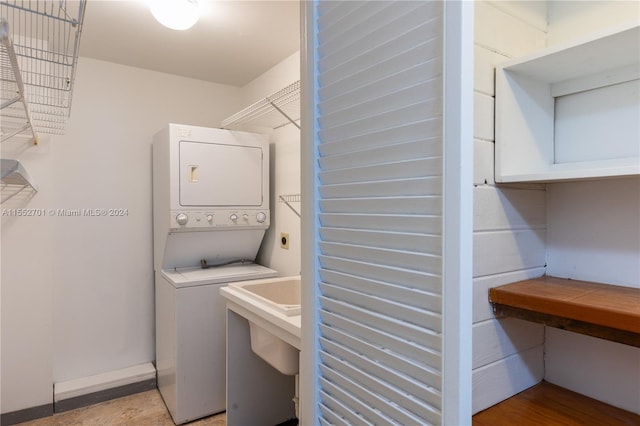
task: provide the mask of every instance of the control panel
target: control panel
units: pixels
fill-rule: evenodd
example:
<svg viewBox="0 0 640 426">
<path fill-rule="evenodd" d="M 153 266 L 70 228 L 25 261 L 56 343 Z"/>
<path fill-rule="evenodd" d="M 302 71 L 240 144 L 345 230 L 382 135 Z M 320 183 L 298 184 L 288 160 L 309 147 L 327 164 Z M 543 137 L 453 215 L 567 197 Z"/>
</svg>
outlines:
<svg viewBox="0 0 640 426">
<path fill-rule="evenodd" d="M 229 228 L 227 229 L 246 228 L 268 228 L 270 224 L 269 210 L 253 210 L 249 209 L 221 210 L 217 209 L 215 210 L 208 210 L 196 211 L 192 210 L 176 211 L 171 211 L 171 229 L 199 230 Z"/>
</svg>

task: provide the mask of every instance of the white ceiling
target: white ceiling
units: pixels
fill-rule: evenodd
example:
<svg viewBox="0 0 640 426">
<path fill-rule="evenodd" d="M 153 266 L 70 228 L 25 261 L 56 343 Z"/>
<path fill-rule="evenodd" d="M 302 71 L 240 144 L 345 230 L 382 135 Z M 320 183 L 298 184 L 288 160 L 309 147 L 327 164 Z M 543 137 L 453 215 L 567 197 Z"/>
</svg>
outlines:
<svg viewBox="0 0 640 426">
<path fill-rule="evenodd" d="M 88 0 L 80 46 L 78 55 L 228 85 L 243 86 L 299 49 L 299 0 L 279 1 L 261 0 L 257 1 L 231 0 L 218 1 L 202 0 L 206 10 L 194 27 L 185 31 L 178 31 L 165 28 L 154 19 L 149 10 L 145 0 L 114 1 L 110 0 Z"/>
</svg>

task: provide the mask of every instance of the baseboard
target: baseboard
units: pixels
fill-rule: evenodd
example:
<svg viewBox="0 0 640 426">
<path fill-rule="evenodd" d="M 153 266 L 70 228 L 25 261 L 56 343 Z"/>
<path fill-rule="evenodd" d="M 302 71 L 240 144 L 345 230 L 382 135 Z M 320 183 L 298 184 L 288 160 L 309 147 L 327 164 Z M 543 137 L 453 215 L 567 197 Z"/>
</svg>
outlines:
<svg viewBox="0 0 640 426">
<path fill-rule="evenodd" d="M 155 366 L 151 363 L 146 363 L 140 365 L 92 376 L 54 384 L 54 401 L 53 403 L 0 414 L 0 426 L 9 426 L 28 421 L 51 416 L 55 413 L 62 412 L 154 389 L 157 387 Z"/>
<path fill-rule="evenodd" d="M 157 388 L 156 379 L 154 378 L 140 382 L 129 384 L 74 397 L 56 401 L 54 404 L 54 412 L 59 413 L 87 406 L 134 394 L 151 390 Z"/>
<path fill-rule="evenodd" d="M 39 406 L 1 414 L 0 419 L 0 426 L 9 426 L 28 421 L 51 416 L 53 415 L 53 404 L 44 404 L 46 405 Z"/>
<path fill-rule="evenodd" d="M 156 388 L 156 370 L 152 363 L 146 363 L 140 365 L 96 375 L 54 384 L 54 412 L 61 412 L 117 398 Z"/>
</svg>

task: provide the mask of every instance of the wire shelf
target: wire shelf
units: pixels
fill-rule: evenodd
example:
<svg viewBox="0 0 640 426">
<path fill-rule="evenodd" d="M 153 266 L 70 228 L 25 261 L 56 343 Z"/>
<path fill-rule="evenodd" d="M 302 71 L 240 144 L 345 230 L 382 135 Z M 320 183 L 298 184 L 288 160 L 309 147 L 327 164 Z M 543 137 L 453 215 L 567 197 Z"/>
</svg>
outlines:
<svg viewBox="0 0 640 426">
<path fill-rule="evenodd" d="M 0 17 L 0 110 L 2 114 L 0 122 L 0 142 L 3 142 L 13 137 L 21 137 L 36 141 L 36 135 L 34 131 L 28 103 L 25 94 L 25 89 L 18 66 L 18 61 L 12 41 L 9 35 L 8 24 L 5 19 Z"/>
<path fill-rule="evenodd" d="M 37 192 L 36 186 L 34 186 L 30 177 L 19 161 L 11 159 L 2 159 L 0 162 L 0 174 L 1 194 L 0 203 L 4 203 L 19 194 L 26 190 L 30 190 L 33 193 Z"/>
<path fill-rule="evenodd" d="M 298 122 L 300 118 L 300 82 L 299 80 L 277 92 L 260 100 L 222 121 L 222 128 L 228 128 L 236 125 L 252 123 L 253 125 L 274 128 L 278 128 L 291 123 L 300 128 Z"/>
<path fill-rule="evenodd" d="M 301 194 L 289 194 L 285 195 L 279 195 L 279 198 L 280 202 L 301 202 Z"/>
<path fill-rule="evenodd" d="M 25 95 L 34 114 L 34 126 L 38 132 L 64 134 L 66 119 L 70 111 L 77 61 L 78 50 L 84 15 L 86 0 L 2 0 L 0 4 L 0 16 L 7 21 L 25 90 Z M 50 115 L 63 118 L 50 119 Z M 3 75 L 6 65 L 2 63 Z"/>
</svg>

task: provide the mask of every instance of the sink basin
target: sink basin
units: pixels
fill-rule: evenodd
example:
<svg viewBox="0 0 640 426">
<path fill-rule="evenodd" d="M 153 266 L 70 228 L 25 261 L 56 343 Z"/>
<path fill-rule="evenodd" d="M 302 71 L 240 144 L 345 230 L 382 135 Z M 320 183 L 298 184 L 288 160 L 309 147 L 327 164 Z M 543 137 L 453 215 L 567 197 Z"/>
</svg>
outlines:
<svg viewBox="0 0 640 426">
<path fill-rule="evenodd" d="M 255 354 L 259 356 L 273 367 L 283 374 L 288 375 L 294 375 L 298 374 L 299 368 L 299 351 L 295 348 L 262 328 L 249 320 L 251 349 Z"/>
<path fill-rule="evenodd" d="M 260 303 L 265 304 L 286 316 L 293 316 L 300 315 L 301 311 L 301 301 L 300 276 L 289 277 L 273 278 L 233 283 L 229 283 L 230 286 L 238 289 L 248 296 Z"/>
<path fill-rule="evenodd" d="M 283 319 L 301 315 L 301 280 L 299 275 L 291 277 L 271 278 L 240 282 L 230 283 L 229 288 L 251 299 L 251 305 L 248 309 L 254 313 L 269 310 L 272 315 L 275 310 Z M 278 329 L 269 331 L 259 324 L 249 319 L 251 350 L 277 370 L 286 375 L 294 375 L 299 373 L 299 350 L 276 335 Z"/>
</svg>

